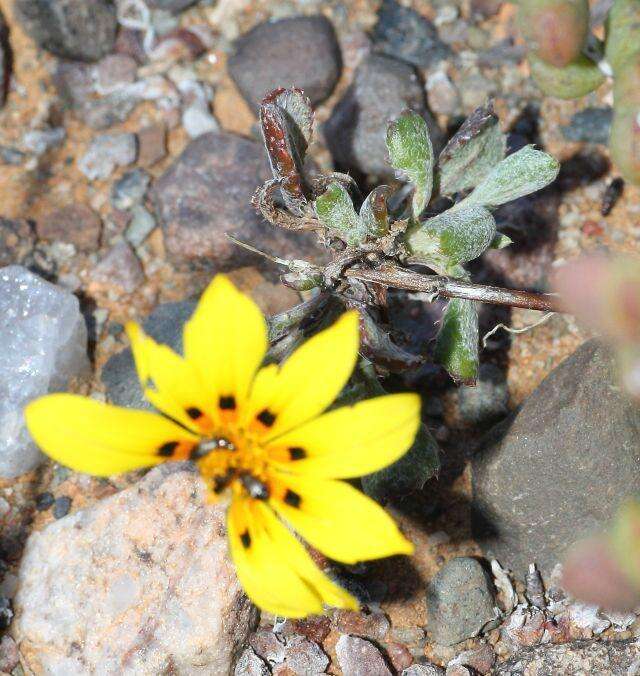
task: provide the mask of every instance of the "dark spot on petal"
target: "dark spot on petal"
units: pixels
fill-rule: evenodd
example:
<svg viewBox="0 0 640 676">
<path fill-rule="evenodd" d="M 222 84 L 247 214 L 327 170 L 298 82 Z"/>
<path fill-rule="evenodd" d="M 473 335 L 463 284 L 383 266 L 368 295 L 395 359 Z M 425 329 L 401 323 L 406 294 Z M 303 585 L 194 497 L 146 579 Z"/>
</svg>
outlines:
<svg viewBox="0 0 640 676">
<path fill-rule="evenodd" d="M 247 549 L 250 547 L 251 543 L 251 537 L 247 529 L 240 536 L 241 541 L 244 548 Z"/>
<path fill-rule="evenodd" d="M 270 427 L 274 424 L 276 419 L 276 415 L 267 409 L 263 409 L 257 416 L 257 418 L 265 427 Z"/>
<path fill-rule="evenodd" d="M 191 419 L 196 420 L 204 415 L 202 412 L 199 408 L 195 407 L 191 407 L 186 409 L 186 413 Z"/>
<path fill-rule="evenodd" d="M 307 454 L 304 448 L 298 447 L 291 447 L 288 449 L 290 456 L 290 460 L 294 461 L 303 459 L 307 457 Z"/>
<path fill-rule="evenodd" d="M 173 441 L 172 442 L 168 442 L 162 445 L 158 450 L 156 455 L 163 457 L 171 457 L 174 455 L 175 451 L 179 444 L 179 442 Z"/>
<path fill-rule="evenodd" d="M 288 488 L 284 497 L 284 502 L 290 506 L 297 508 L 300 506 L 302 499 L 300 495 Z"/>
<path fill-rule="evenodd" d="M 235 396 L 231 395 L 229 396 L 219 396 L 219 408 L 222 410 L 236 410 L 236 401 Z"/>
</svg>

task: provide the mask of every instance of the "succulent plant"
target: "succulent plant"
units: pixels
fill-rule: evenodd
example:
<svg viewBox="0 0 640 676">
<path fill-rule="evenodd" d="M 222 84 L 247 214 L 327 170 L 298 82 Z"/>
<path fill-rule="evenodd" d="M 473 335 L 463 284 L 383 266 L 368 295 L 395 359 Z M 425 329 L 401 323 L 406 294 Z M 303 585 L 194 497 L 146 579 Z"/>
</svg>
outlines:
<svg viewBox="0 0 640 676">
<path fill-rule="evenodd" d="M 359 201 L 352 179 L 344 174 L 309 177 L 302 170 L 306 146 L 310 143 L 312 111 L 300 90 L 279 90 L 266 97 L 261 116 L 264 140 L 275 178 L 259 190 L 254 201 L 268 220 L 289 229 L 315 229 L 344 267 L 367 261 L 369 268 L 392 264 L 424 266 L 445 278 L 470 281 L 464 265 L 482 255 L 486 249 L 508 247 L 510 239 L 498 231 L 491 211 L 500 205 L 543 188 L 556 178 L 560 166 L 553 157 L 528 145 L 506 157 L 506 139 L 490 106 L 480 107 L 466 121 L 436 159 L 424 118 L 408 109 L 388 125 L 386 137 L 389 159 L 400 182 L 396 190 L 380 185 Z M 445 309 L 434 355 L 457 383 L 474 384 L 478 373 L 478 320 L 477 301 L 467 298 L 452 298 Z M 416 365 L 416 356 L 406 354 L 380 327 L 376 314 L 377 302 L 361 301 L 371 295 L 370 289 L 352 278 L 347 303 L 363 306 L 364 342 L 375 364 Z M 318 269 L 297 263 L 284 278 L 285 283 L 306 289 L 327 283 Z M 439 213 L 429 209 L 436 196 L 450 199 L 451 206 Z M 285 208 L 278 207 L 273 200 L 273 192 L 279 187 Z"/>
<path fill-rule="evenodd" d="M 589 8 L 587 0 L 520 0 L 518 18 L 521 31 L 529 47 L 529 60 L 532 76 L 542 91 L 551 96 L 567 99 L 579 98 L 597 89 L 611 75 L 614 80 L 614 115 L 610 139 L 611 154 L 624 178 L 636 184 L 640 184 L 640 41 L 640 0 L 614 0 L 607 17 L 605 43 L 601 44 L 589 31 Z"/>
</svg>

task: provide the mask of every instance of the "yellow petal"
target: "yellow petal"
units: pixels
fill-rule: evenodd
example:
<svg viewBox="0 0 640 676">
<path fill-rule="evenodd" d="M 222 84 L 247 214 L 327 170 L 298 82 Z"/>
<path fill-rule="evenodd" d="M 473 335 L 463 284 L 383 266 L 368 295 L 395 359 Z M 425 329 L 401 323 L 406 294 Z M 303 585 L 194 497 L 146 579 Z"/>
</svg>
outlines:
<svg viewBox="0 0 640 676">
<path fill-rule="evenodd" d="M 276 374 L 272 374 L 252 390 L 247 410 L 248 419 L 244 423 L 256 425 L 265 438 L 273 438 L 296 427 L 317 416 L 331 404 L 345 385 L 355 366 L 359 347 L 358 316 L 356 312 L 346 312 L 331 327 L 318 333 L 295 351 L 283 364 Z M 255 379 L 258 383 L 262 373 Z"/>
<path fill-rule="evenodd" d="M 265 504 L 235 495 L 228 513 L 228 529 L 231 553 L 240 580 L 247 594 L 257 606 L 276 615 L 294 618 L 323 613 L 323 604 L 346 608 L 358 609 L 357 601 L 349 594 L 336 585 L 319 570 L 303 547 Z"/>
<path fill-rule="evenodd" d="M 228 407 L 239 408 L 244 404 L 252 381 L 266 353 L 268 343 L 266 322 L 258 306 L 250 297 L 238 291 L 226 276 L 218 274 L 203 294 L 193 316 L 184 327 L 184 356 L 198 371 L 209 392 L 216 397 L 216 405 L 224 397 Z"/>
<path fill-rule="evenodd" d="M 62 393 L 49 395 L 32 401 L 25 409 L 25 418 L 30 434 L 41 449 L 56 461 L 77 471 L 100 476 L 106 476 L 156 464 L 171 459 L 182 459 L 188 456 L 188 452 L 197 442 L 198 438 L 172 422 L 154 413 L 124 409 L 76 395 Z"/>
<path fill-rule="evenodd" d="M 353 406 L 340 408 L 316 418 L 279 438 L 272 443 L 269 453 L 273 463 L 283 471 L 325 478 L 351 478 L 365 475 L 380 469 L 394 462 L 408 450 L 413 442 L 420 423 L 420 398 L 417 394 L 405 393 L 383 396 L 357 403 Z"/>
<path fill-rule="evenodd" d="M 157 408 L 170 417 L 196 432 L 208 433 L 213 428 L 214 422 L 211 415 L 217 410 L 214 398 L 207 390 L 194 366 L 171 350 L 168 346 L 158 344 L 135 323 L 129 323 L 126 328 L 130 339 L 137 371 L 146 398 Z"/>
<path fill-rule="evenodd" d="M 278 473 L 277 477 L 286 488 L 280 495 L 273 495 L 270 502 L 274 509 L 309 543 L 327 556 L 341 562 L 350 563 L 400 554 L 412 554 L 413 546 L 400 532 L 393 520 L 379 505 L 345 482 L 328 480 L 313 480 L 309 478 Z"/>
</svg>

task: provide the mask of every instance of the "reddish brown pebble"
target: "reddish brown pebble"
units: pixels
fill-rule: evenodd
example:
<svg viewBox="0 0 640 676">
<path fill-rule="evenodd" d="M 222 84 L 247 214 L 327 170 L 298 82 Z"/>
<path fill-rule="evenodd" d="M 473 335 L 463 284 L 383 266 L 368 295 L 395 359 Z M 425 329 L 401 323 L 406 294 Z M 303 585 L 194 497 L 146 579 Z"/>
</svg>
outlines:
<svg viewBox="0 0 640 676">
<path fill-rule="evenodd" d="M 144 167 L 148 167 L 152 166 L 167 156 L 166 139 L 166 126 L 162 123 L 157 123 L 148 126 L 140 130 L 137 135 L 138 139 L 138 164 Z"/>
<path fill-rule="evenodd" d="M 385 651 L 388 659 L 392 666 L 398 673 L 412 665 L 414 660 L 413 656 L 407 647 L 401 643 L 391 642 L 384 645 Z"/>
<path fill-rule="evenodd" d="M 600 224 L 592 220 L 586 220 L 581 229 L 583 234 L 587 236 L 601 236 L 604 231 Z"/>
<path fill-rule="evenodd" d="M 60 241 L 70 243 L 84 251 L 92 251 L 98 248 L 99 244 L 102 225 L 100 217 L 89 206 L 82 204 L 76 204 L 63 207 L 49 214 L 36 224 L 36 231 L 39 238 L 48 241 Z"/>
</svg>

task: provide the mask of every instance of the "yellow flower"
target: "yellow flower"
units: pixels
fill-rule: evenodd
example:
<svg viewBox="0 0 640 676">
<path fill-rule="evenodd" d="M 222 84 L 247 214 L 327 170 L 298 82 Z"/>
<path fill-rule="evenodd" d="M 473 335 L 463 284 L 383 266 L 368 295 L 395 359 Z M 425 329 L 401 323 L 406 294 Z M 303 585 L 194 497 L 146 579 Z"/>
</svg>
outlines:
<svg viewBox="0 0 640 676">
<path fill-rule="evenodd" d="M 386 395 L 323 414 L 345 385 L 355 365 L 359 343 L 357 314 L 348 311 L 332 326 L 311 338 L 280 365 L 261 366 L 268 348 L 267 324 L 255 302 L 237 290 L 225 276 L 215 276 L 183 332 L 184 358 L 154 341 L 133 323 L 127 327 L 141 384 L 149 401 L 164 414 L 124 409 L 72 394 L 52 394 L 29 403 L 24 414 L 33 439 L 55 460 L 80 472 L 106 476 L 171 460 L 194 460 L 213 499 L 225 491 L 231 494 L 227 523 L 231 554 L 244 589 L 257 606 L 280 616 L 299 617 L 323 612 L 323 605 L 356 609 L 357 600 L 322 573 L 290 529 L 331 559 L 347 563 L 412 552 L 412 546 L 381 507 L 343 480 L 368 474 L 395 461 L 411 446 L 419 424 L 419 398 L 413 394 Z"/>
</svg>

